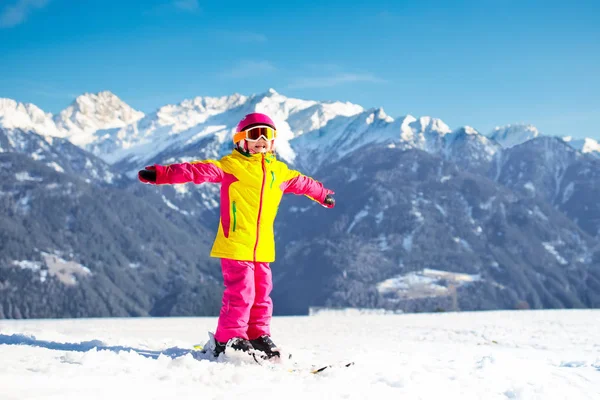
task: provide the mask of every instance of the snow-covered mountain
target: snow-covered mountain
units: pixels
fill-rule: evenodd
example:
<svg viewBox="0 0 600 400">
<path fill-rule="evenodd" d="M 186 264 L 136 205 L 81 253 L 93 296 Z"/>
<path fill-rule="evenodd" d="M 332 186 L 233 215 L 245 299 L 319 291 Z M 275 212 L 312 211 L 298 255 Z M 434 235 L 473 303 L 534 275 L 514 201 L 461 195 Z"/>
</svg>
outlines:
<svg viewBox="0 0 600 400">
<path fill-rule="evenodd" d="M 577 151 L 562 140 L 554 137 L 540 137 L 522 144 L 500 152 L 495 156 L 488 175 L 503 185 L 526 197 L 535 198 L 541 198 L 565 214 L 585 231 L 591 235 L 600 238 L 600 205 L 597 200 L 600 196 L 600 159 Z"/>
<path fill-rule="evenodd" d="M 105 91 L 95 94 L 87 93 L 76 98 L 72 104 L 54 117 L 57 128 L 64 136 L 68 138 L 75 144 L 81 146 L 87 145 L 95 141 L 95 132 L 102 129 L 116 128 L 128 125 L 144 117 L 144 113 L 135 110 L 109 91 Z"/>
<path fill-rule="evenodd" d="M 596 156 L 600 156 L 600 143 L 597 141 L 591 138 L 578 139 L 574 139 L 569 136 L 561 138 L 568 144 L 575 149 L 583 153 L 591 154 Z"/>
<path fill-rule="evenodd" d="M 366 110 L 361 106 L 351 103 L 305 100 L 286 97 L 272 89 L 263 93 L 249 96 L 238 94 L 220 97 L 198 97 L 175 104 L 168 104 L 147 115 L 131 107 L 109 91 L 79 96 L 68 108 L 53 116 L 30 104 L 22 104 L 9 99 L 0 99 L 0 127 L 33 131 L 45 137 L 63 137 L 93 153 L 107 162 L 128 168 L 129 176 L 134 176 L 137 169 L 142 165 L 159 162 L 218 157 L 231 150 L 230 139 L 237 123 L 245 114 L 252 112 L 265 112 L 273 118 L 278 128 L 277 151 L 284 160 L 308 171 L 315 170 L 325 162 L 333 162 L 366 145 L 384 143 L 419 149 L 478 168 L 481 161 L 487 162 L 500 147 L 509 148 L 541 135 L 533 125 L 517 124 L 498 127 L 485 137 L 469 126 L 452 130 L 442 120 L 426 116 L 416 117 L 409 115 L 397 118 L 390 117 L 380 108 Z M 579 151 L 600 153 L 600 145 L 592 139 L 568 142 Z M 476 150 L 468 150 L 469 156 L 465 157 L 465 143 L 480 148 L 481 154 Z"/>
<path fill-rule="evenodd" d="M 528 124 L 516 124 L 497 127 L 486 136 L 494 140 L 501 145 L 502 148 L 510 148 L 519 145 L 537 137 L 544 136 L 535 126 Z M 575 139 L 571 136 L 565 136 L 561 138 L 573 148 L 583 153 L 588 153 L 596 156 L 600 156 L 600 144 L 595 140 L 591 138 Z"/>
<path fill-rule="evenodd" d="M 522 195 L 482 175 L 466 171 L 455 163 L 416 149 L 401 149 L 388 146 L 371 146 L 353 153 L 319 171 L 316 176 L 329 187 L 334 188 L 339 202 L 331 213 L 303 198 L 291 196 L 280 209 L 278 232 L 278 260 L 274 275 L 278 282 L 273 293 L 274 301 L 289 313 L 302 313 L 311 305 L 398 308 L 407 311 L 485 309 L 489 307 L 513 308 L 525 300 L 531 307 L 575 307 L 579 304 L 595 307 L 600 306 L 600 297 L 589 294 L 600 280 L 598 241 L 579 227 L 573 221 L 540 197 Z M 436 283 L 435 293 L 423 282 Z M 382 290 L 382 284 L 389 289 L 392 282 L 394 290 Z"/>
<path fill-rule="evenodd" d="M 487 169 L 495 153 L 499 151 L 501 147 L 497 142 L 492 139 L 486 137 L 470 126 L 465 126 L 449 134 L 444 137 L 444 148 L 441 154 L 444 158 L 455 163 L 466 170 L 473 171 L 481 171 Z"/>
<path fill-rule="evenodd" d="M 487 136 L 499 143 L 502 147 L 507 148 L 523 143 L 540 135 L 540 133 L 534 125 L 519 124 L 509 125 L 497 127 Z"/>
<path fill-rule="evenodd" d="M 21 129 L 25 131 L 33 131 L 45 136 L 61 136 L 52 118 L 52 114 L 45 112 L 33 104 L 27 103 L 19 103 L 11 99 L 4 98 L 0 98 L 0 128 L 13 129 Z"/>
<path fill-rule="evenodd" d="M 130 178 L 144 165 L 216 158 L 232 150 L 231 136 L 238 121 L 249 112 L 267 112 L 276 122 L 279 134 L 277 148 L 281 158 L 335 190 L 339 200 L 335 210 L 326 210 L 302 197 L 289 197 L 282 203 L 278 225 L 278 267 L 275 278 L 281 281 L 274 292 L 282 313 L 305 312 L 308 306 L 371 306 L 410 310 L 512 308 L 526 302 L 532 307 L 569 307 L 598 306 L 600 297 L 593 293 L 600 281 L 600 210 L 595 205 L 600 172 L 597 159 L 572 148 L 559 138 L 541 137 L 528 138 L 535 128 L 507 129 L 497 139 L 514 145 L 509 148 L 467 126 L 452 130 L 440 119 L 410 116 L 392 118 L 380 108 L 365 109 L 355 104 L 292 99 L 271 90 L 252 96 L 199 97 L 163 107 L 143 117 L 108 93 L 81 97 L 70 109 L 53 117 L 36 107 L 5 100 L 1 103 L 0 147 L 4 173 L 0 213 L 12 245 L 0 254 L 0 289 L 17 281 L 15 293 L 25 292 L 33 278 L 35 299 L 15 295 L 8 300 L 12 315 L 46 316 L 106 314 L 110 310 L 117 315 L 191 315 L 210 303 L 221 286 L 205 277 L 201 288 L 185 286 L 199 262 L 209 268 L 208 250 L 218 222 L 218 185 L 171 185 L 152 187 L 122 177 L 127 172 Z M 46 278 L 52 280 L 53 265 L 43 267 L 44 255 L 60 251 L 64 260 L 85 265 L 100 282 L 98 295 L 108 293 L 109 302 L 97 297 L 71 309 L 62 305 L 71 295 L 56 282 L 62 294 L 45 304 Z M 164 235 L 171 239 L 168 251 L 154 246 L 155 239 Z M 77 295 L 88 300 L 83 282 Z M 201 243 L 193 253 L 186 248 Z"/>
<path fill-rule="evenodd" d="M 65 173 L 77 176 L 84 179 L 98 183 L 115 184 L 123 179 L 119 174 L 113 172 L 111 166 L 102 160 L 77 146 L 65 138 L 43 136 L 30 130 L 26 131 L 20 128 L 10 129 L 0 127 L 0 153 L 17 153 L 22 154 L 35 161 L 43 164 L 60 173 Z"/>
<path fill-rule="evenodd" d="M 57 137 L 69 139 L 73 144 L 83 147 L 96 140 L 95 134 L 98 130 L 125 126 L 133 123 L 145 115 L 141 112 L 133 109 L 111 92 L 106 91 L 95 94 L 87 93 L 76 98 L 72 104 L 55 116 L 45 112 L 33 104 L 25 103 L 19 103 L 11 99 L 0 98 L 0 128 L 11 129 L 18 129 L 34 132 L 47 138 Z"/>
<path fill-rule="evenodd" d="M 158 154 L 175 154 L 190 145 L 196 144 L 194 153 L 189 157 L 216 157 L 231 150 L 231 136 L 235 129 L 238 121 L 246 114 L 252 112 L 261 112 L 269 114 L 276 124 L 278 129 L 277 150 L 284 159 L 291 161 L 296 157 L 289 144 L 290 140 L 307 132 L 318 130 L 334 118 L 351 116 L 363 111 L 362 107 L 350 103 L 310 101 L 288 98 L 271 89 L 265 93 L 251 96 L 235 95 L 217 98 L 207 97 L 200 97 L 177 104 L 164 106 L 140 120 L 123 128 L 98 131 L 96 141 L 87 146 L 89 150 L 111 163 L 136 163 L 141 164 L 155 160 Z"/>
<path fill-rule="evenodd" d="M 38 160 L 18 151 L 0 152 L 0 229 L 2 240 L 0 255 L 0 318 L 81 317 L 163 315 L 182 313 L 213 315 L 218 308 L 221 289 L 213 283 L 218 270 L 216 262 L 208 258 L 210 234 L 201 224 L 190 225 L 185 215 L 177 213 L 166 217 L 171 210 L 157 194 L 138 184 L 130 192 L 108 184 L 99 185 L 83 178 L 95 171 L 98 165 L 80 165 L 72 170 L 63 170 L 56 165 L 50 165 L 46 156 L 71 154 L 68 146 L 95 158 L 64 139 L 56 139 L 57 143 L 64 142 L 64 148 L 47 149 Z M 194 301 L 189 298 L 198 299 L 198 292 L 203 299 Z M 4 138 L 0 129 L 0 142 Z"/>
</svg>

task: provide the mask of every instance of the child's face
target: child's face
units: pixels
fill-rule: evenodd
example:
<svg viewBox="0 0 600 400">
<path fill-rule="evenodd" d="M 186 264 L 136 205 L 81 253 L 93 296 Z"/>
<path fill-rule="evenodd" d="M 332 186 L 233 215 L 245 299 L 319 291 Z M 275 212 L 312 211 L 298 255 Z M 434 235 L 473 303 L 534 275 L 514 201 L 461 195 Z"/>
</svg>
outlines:
<svg viewBox="0 0 600 400">
<path fill-rule="evenodd" d="M 261 137 L 259 140 L 255 141 L 247 141 L 248 147 L 250 153 L 264 153 L 268 152 L 272 150 L 272 145 L 273 141 L 270 140 L 268 141 Z"/>
</svg>

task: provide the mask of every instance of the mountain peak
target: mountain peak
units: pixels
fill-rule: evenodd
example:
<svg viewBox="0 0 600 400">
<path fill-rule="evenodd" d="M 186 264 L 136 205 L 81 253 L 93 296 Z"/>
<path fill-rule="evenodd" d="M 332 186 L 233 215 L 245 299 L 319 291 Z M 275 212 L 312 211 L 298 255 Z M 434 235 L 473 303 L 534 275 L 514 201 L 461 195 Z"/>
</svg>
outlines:
<svg viewBox="0 0 600 400">
<path fill-rule="evenodd" d="M 140 119 L 145 115 L 142 112 L 135 110 L 110 91 L 103 91 L 96 93 L 85 93 L 77 97 L 71 105 L 54 117 L 54 120 L 59 130 L 63 131 L 75 145 L 85 145 L 94 140 L 94 133 L 101 129 L 107 129 L 121 127 L 127 125 Z"/>
<path fill-rule="evenodd" d="M 393 122 L 393 118 L 387 115 L 382 107 L 378 107 L 380 108 L 374 108 L 368 111 L 367 123 L 370 124 L 374 122 L 376 120 L 382 120 L 389 123 Z"/>
<path fill-rule="evenodd" d="M 0 126 L 9 129 L 19 128 L 25 130 L 30 130 L 45 136 L 47 135 L 56 136 L 57 132 L 56 127 L 53 122 L 51 114 L 45 112 L 33 104 L 29 103 L 21 103 L 9 98 L 0 98 Z"/>
<path fill-rule="evenodd" d="M 536 127 L 530 124 L 511 124 L 495 128 L 488 136 L 500 144 L 505 148 L 512 147 L 534 138 L 540 136 L 540 133 Z"/>
<path fill-rule="evenodd" d="M 116 95 L 109 91 L 103 91 L 96 93 L 91 93 L 87 92 L 77 97 L 73 102 L 70 107 L 73 107 L 84 113 L 96 111 L 95 108 L 99 108 L 104 105 L 113 108 L 131 108 Z"/>
<path fill-rule="evenodd" d="M 600 155 L 600 143 L 597 141 L 591 138 L 577 139 L 573 139 L 570 135 L 562 138 L 563 141 L 567 143 L 573 148 L 582 152 L 583 153 L 591 153 L 596 155 Z"/>
<path fill-rule="evenodd" d="M 460 127 L 460 131 L 465 133 L 467 135 L 476 135 L 480 133 L 476 130 L 476 129 L 468 125 L 461 128 Z"/>
</svg>

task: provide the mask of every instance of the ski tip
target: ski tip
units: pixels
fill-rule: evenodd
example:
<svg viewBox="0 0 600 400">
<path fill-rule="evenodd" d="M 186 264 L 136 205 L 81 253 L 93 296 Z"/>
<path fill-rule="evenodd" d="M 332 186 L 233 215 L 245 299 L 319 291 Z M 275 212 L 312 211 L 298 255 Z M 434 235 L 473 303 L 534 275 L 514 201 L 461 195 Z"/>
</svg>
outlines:
<svg viewBox="0 0 600 400">
<path fill-rule="evenodd" d="M 310 371 L 311 374 L 319 374 L 319 373 L 331 368 L 333 368 L 336 366 L 332 365 L 327 365 L 320 368 Z M 344 363 L 339 365 L 339 366 L 344 367 L 349 367 L 355 364 L 353 363 L 355 362 L 347 362 L 349 363 Z"/>
</svg>

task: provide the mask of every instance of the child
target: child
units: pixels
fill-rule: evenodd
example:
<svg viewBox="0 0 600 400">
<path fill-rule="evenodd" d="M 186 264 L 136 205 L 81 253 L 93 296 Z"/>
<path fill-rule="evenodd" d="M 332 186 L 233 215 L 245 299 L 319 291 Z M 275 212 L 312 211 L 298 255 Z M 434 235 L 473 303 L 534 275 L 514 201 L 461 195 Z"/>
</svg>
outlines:
<svg viewBox="0 0 600 400">
<path fill-rule="evenodd" d="M 239 123 L 233 138 L 235 147 L 231 154 L 216 160 L 195 161 L 190 163 L 150 166 L 138 172 L 139 181 L 152 184 L 177 184 L 191 182 L 198 184 L 206 182 L 221 183 L 220 221 L 215 241 L 210 255 L 221 259 L 221 264 L 225 288 L 215 338 L 214 355 L 218 356 L 228 348 L 250 352 L 255 349 L 263 352 L 267 358 L 279 357 L 280 353 L 270 337 L 270 324 L 273 310 L 270 295 L 272 288 L 272 277 L 269 263 L 275 261 L 275 249 L 273 225 L 282 195 L 288 193 L 306 196 L 328 208 L 334 207 L 333 191 L 324 188 L 322 184 L 289 168 L 285 163 L 277 160 L 273 152 L 276 135 L 275 125 L 269 116 L 259 113 L 253 113 L 245 116 Z"/>
</svg>

